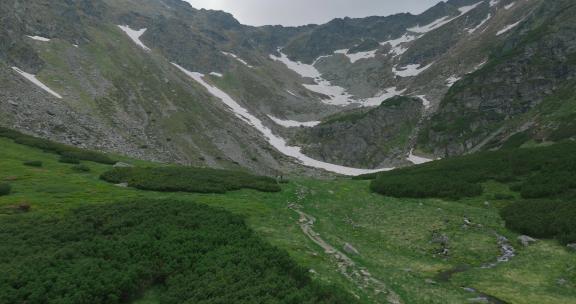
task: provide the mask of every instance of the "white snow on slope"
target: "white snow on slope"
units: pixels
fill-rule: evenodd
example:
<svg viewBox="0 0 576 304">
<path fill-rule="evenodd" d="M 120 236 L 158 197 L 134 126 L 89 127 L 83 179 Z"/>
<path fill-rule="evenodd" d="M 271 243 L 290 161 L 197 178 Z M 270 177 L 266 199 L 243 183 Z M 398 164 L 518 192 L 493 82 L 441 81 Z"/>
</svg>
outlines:
<svg viewBox="0 0 576 304">
<path fill-rule="evenodd" d="M 287 55 L 279 51 L 280 57 L 274 55 L 270 55 L 270 59 L 284 63 L 288 68 L 305 78 L 316 78 L 321 77 L 321 73 L 312 65 L 307 64 L 299 62 L 295 62 L 289 59 Z"/>
<path fill-rule="evenodd" d="M 297 127 L 312 127 L 316 126 L 321 123 L 320 121 L 316 121 L 302 122 L 290 120 L 283 120 L 270 115 L 268 115 L 269 118 L 277 124 L 284 127 L 288 128 Z"/>
<path fill-rule="evenodd" d="M 504 9 L 508 10 L 514 6 L 515 4 L 515 2 L 513 2 L 503 7 L 506 8 Z"/>
<path fill-rule="evenodd" d="M 373 170 L 353 168 L 341 166 L 320 161 L 311 158 L 303 154 L 300 147 L 288 146 L 286 140 L 276 135 L 267 127 L 263 124 L 261 120 L 251 114 L 234 100 L 229 95 L 218 88 L 206 82 L 203 78 L 203 74 L 191 72 L 172 62 L 172 64 L 188 76 L 203 86 L 214 96 L 219 99 L 230 108 L 237 117 L 248 123 L 262 134 L 272 146 L 282 153 L 298 160 L 304 165 L 311 167 L 323 169 L 331 172 L 353 176 L 389 170 L 392 169 L 377 169 Z"/>
<path fill-rule="evenodd" d="M 490 7 L 493 7 L 499 4 L 500 2 L 500 0 L 491 0 L 490 3 Z"/>
<path fill-rule="evenodd" d="M 349 58 L 350 62 L 353 63 L 363 59 L 375 58 L 378 50 L 377 49 L 375 50 L 350 54 L 348 54 L 349 49 L 345 49 L 341 50 L 338 50 L 333 53 L 338 54 L 342 54 Z"/>
<path fill-rule="evenodd" d="M 27 37 L 37 41 L 45 42 L 49 42 L 51 39 L 39 36 L 31 36 L 27 35 Z"/>
<path fill-rule="evenodd" d="M 426 111 L 427 110 L 431 108 L 431 103 L 427 98 L 425 95 L 416 95 L 416 97 L 420 98 L 422 101 L 423 105 Z"/>
<path fill-rule="evenodd" d="M 421 26 L 419 25 L 408 29 L 408 31 L 418 33 L 426 33 L 443 26 L 453 21 L 466 14 L 480 5 L 483 1 L 478 2 L 478 3 L 468 6 L 461 7 L 457 10 L 459 10 L 460 14 L 454 17 L 446 16 L 438 19 L 427 25 Z"/>
<path fill-rule="evenodd" d="M 404 67 L 400 67 L 398 70 L 395 65 L 392 70 L 395 75 L 396 75 L 400 77 L 411 77 L 419 75 L 421 73 L 431 67 L 434 63 L 434 62 L 424 67 L 421 67 L 421 64 L 411 64 Z"/>
<path fill-rule="evenodd" d="M 384 101 L 390 98 L 401 95 L 406 91 L 406 89 L 402 90 L 399 90 L 395 87 L 392 87 L 385 89 L 379 94 L 373 97 L 364 99 L 361 101 L 361 105 L 365 107 L 372 107 L 381 105 Z"/>
<path fill-rule="evenodd" d="M 222 78 L 223 76 L 223 74 L 216 72 L 210 72 L 210 75 Z"/>
<path fill-rule="evenodd" d="M 379 43 L 382 45 L 390 44 L 391 48 L 390 54 L 391 53 L 392 53 L 397 56 L 401 55 L 407 51 L 408 49 L 402 46 L 402 44 L 416 40 L 418 37 L 414 35 L 404 34 L 402 37 L 395 39 Z"/>
<path fill-rule="evenodd" d="M 451 76 L 446 80 L 446 84 L 448 87 L 452 87 L 455 83 L 461 79 L 462 78 L 454 75 L 453 75 Z"/>
<path fill-rule="evenodd" d="M 226 52 L 222 52 L 223 55 L 229 56 L 237 60 L 237 61 L 250 68 L 254 68 L 254 67 L 247 63 L 247 62 L 236 55 L 232 53 Z"/>
<path fill-rule="evenodd" d="M 498 31 L 496 35 L 499 36 L 511 30 L 519 25 L 523 20 L 521 20 L 513 24 L 508 25 L 502 29 L 503 30 Z"/>
<path fill-rule="evenodd" d="M 35 75 L 27 73 L 23 71 L 17 67 L 12 67 L 12 69 L 31 82 L 42 89 L 49 93 L 57 98 L 62 99 L 62 96 L 52 90 L 47 86 L 37 79 Z"/>
<path fill-rule="evenodd" d="M 119 28 L 126 33 L 131 40 L 136 44 L 148 52 L 152 50 L 146 46 L 140 39 L 141 36 L 145 33 L 147 29 L 145 28 L 138 30 L 134 30 L 130 28 L 130 27 L 126 25 L 122 26 L 123 25 L 118 25 Z"/>
<path fill-rule="evenodd" d="M 380 105 L 385 99 L 402 94 L 405 90 L 399 91 L 394 87 L 386 89 L 376 96 L 363 99 L 359 99 L 348 93 L 345 88 L 331 84 L 331 82 L 323 78 L 321 73 L 312 65 L 305 64 L 300 62 L 291 61 L 284 53 L 280 52 L 280 57 L 272 55 L 269 56 L 273 60 L 281 62 L 287 66 L 287 67 L 301 76 L 307 78 L 313 78 L 315 83 L 313 84 L 303 84 L 304 87 L 313 92 L 327 96 L 328 97 L 322 100 L 325 104 L 340 106 L 345 106 L 356 103 L 366 107 Z M 322 56 L 319 58 L 330 57 L 328 56 Z"/>
<path fill-rule="evenodd" d="M 427 163 L 433 161 L 435 160 L 422 157 L 417 156 L 413 154 L 413 150 L 411 150 L 407 159 L 409 161 L 416 165 Z"/>
<path fill-rule="evenodd" d="M 296 94 L 289 90 L 286 90 L 287 93 L 295 97 L 298 97 Z"/>
<path fill-rule="evenodd" d="M 476 27 L 467 30 L 469 34 L 473 34 L 475 32 L 483 26 L 492 18 L 492 14 L 490 12 L 487 17 L 483 20 L 482 20 L 480 24 L 479 23 Z"/>
</svg>

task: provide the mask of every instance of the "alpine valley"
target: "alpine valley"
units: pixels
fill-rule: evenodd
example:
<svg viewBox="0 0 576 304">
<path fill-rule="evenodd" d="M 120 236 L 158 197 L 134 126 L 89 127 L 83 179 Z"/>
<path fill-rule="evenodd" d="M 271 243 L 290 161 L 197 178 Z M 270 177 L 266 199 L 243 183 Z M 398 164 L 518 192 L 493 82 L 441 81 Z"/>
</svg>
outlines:
<svg viewBox="0 0 576 304">
<path fill-rule="evenodd" d="M 335 19 L 325 24 L 294 27 L 243 25 L 229 13 L 195 8 L 183 0 L 1 0 L 0 5 L 0 239 L 0 295 L 0 303 L 406 303 L 463 303 L 576 304 L 576 25 L 576 0 L 447 0 L 417 14 Z"/>
</svg>

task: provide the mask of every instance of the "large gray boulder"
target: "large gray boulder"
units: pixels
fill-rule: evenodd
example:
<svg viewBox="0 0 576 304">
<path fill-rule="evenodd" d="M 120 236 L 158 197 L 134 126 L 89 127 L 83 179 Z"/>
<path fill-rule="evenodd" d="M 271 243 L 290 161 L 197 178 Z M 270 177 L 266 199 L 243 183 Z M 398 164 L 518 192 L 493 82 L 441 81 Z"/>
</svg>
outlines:
<svg viewBox="0 0 576 304">
<path fill-rule="evenodd" d="M 529 246 L 531 243 L 535 243 L 537 240 L 529 236 L 525 235 L 522 235 L 518 237 L 518 241 L 525 247 Z"/>
</svg>

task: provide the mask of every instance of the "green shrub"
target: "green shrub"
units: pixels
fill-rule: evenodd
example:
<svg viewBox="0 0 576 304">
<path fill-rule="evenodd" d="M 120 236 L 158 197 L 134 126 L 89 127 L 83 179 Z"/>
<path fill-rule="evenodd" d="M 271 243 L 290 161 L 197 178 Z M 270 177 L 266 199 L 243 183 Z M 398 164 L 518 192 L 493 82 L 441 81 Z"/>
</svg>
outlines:
<svg viewBox="0 0 576 304">
<path fill-rule="evenodd" d="M 511 185 L 511 190 L 521 192 L 523 198 L 536 198 L 553 197 L 566 194 L 576 189 L 576 181 L 573 177 L 576 170 L 576 143 L 561 143 L 547 147 L 519 149 L 514 148 L 490 152 L 483 152 L 475 154 L 441 160 L 417 166 L 386 172 L 356 177 L 360 179 L 372 179 L 372 190 L 382 194 L 400 197 L 426 197 L 455 198 L 473 196 L 478 195 L 480 190 L 479 184 L 487 181 L 493 180 Z"/>
<path fill-rule="evenodd" d="M 27 161 L 23 163 L 24 165 L 32 167 L 42 167 L 43 165 L 42 161 Z"/>
<path fill-rule="evenodd" d="M 89 172 L 91 171 L 90 167 L 87 166 L 83 164 L 79 164 L 71 167 L 72 170 L 78 172 Z"/>
<path fill-rule="evenodd" d="M 79 164 L 80 162 L 80 161 L 76 156 L 72 154 L 65 153 L 60 156 L 59 161 L 60 163 L 73 164 Z"/>
<path fill-rule="evenodd" d="M 538 238 L 555 238 L 564 244 L 576 242 L 576 198 L 569 200 L 524 200 L 513 203 L 504 208 L 501 213 L 506 222 L 506 225 L 509 229 Z"/>
<path fill-rule="evenodd" d="M 188 202 L 165 201 L 141 201 L 84 207 L 67 215 L 53 218 L 43 215 L 0 219 L 2 239 L 0 243 L 0 303 L 66 303 L 83 304 L 104 303 L 111 304 L 130 303 L 150 289 L 157 289 L 157 302 L 169 304 L 186 303 L 206 304 L 219 303 L 301 303 L 338 304 L 357 303 L 352 296 L 336 288 L 320 285 L 310 278 L 308 271 L 294 262 L 286 252 L 269 245 L 248 228 L 241 217 L 223 210 Z"/>
<path fill-rule="evenodd" d="M 66 154 L 71 155 L 80 160 L 91 161 L 104 164 L 114 164 L 117 162 L 104 154 L 74 147 L 27 135 L 11 129 L 0 127 L 0 137 L 10 138 L 19 144 L 41 149 L 48 152 L 59 154 Z"/>
<path fill-rule="evenodd" d="M 115 184 L 124 183 L 128 183 L 129 186 L 144 190 L 171 192 L 224 193 L 228 191 L 244 189 L 252 189 L 265 192 L 277 192 L 281 190 L 280 186 L 276 182 L 273 178 L 252 175 L 244 172 L 203 168 L 181 167 L 158 167 L 154 168 L 115 168 L 102 174 L 101 179 Z"/>
<path fill-rule="evenodd" d="M 2 196 L 10 194 L 12 189 L 11 185 L 6 183 L 0 183 L 0 196 Z"/>
</svg>

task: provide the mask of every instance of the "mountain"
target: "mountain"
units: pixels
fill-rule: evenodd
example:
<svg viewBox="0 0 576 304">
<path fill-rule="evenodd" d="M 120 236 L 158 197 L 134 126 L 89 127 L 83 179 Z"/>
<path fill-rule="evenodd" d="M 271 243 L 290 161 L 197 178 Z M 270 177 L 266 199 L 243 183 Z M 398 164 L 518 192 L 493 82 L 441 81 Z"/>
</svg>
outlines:
<svg viewBox="0 0 576 304">
<path fill-rule="evenodd" d="M 535 96 L 539 99 L 570 95 L 571 90 L 565 81 L 571 78 L 570 18 L 559 17 L 556 12 L 570 11 L 570 2 L 558 1 L 551 5 L 541 0 L 452 0 L 440 3 L 419 15 L 406 14 L 378 17 L 336 19 L 326 24 L 295 27 L 270 26 L 256 27 L 243 25 L 225 12 L 195 9 L 181 0 L 110 0 L 53 2 L 40 0 L 26 1 L 7 0 L 2 2 L 0 40 L 0 78 L 4 87 L 0 92 L 0 124 L 60 142 L 152 160 L 218 168 L 246 168 L 262 174 L 294 173 L 321 174 L 317 169 L 347 174 L 368 173 L 374 169 L 409 165 L 415 161 L 412 152 L 430 158 L 462 154 L 480 147 L 497 148 L 513 135 L 523 133 L 527 139 L 547 140 L 571 137 L 573 128 L 570 116 L 557 117 L 556 113 L 568 104 L 557 100 L 547 103 L 531 100 L 514 100 L 507 88 L 511 81 L 522 87 L 523 80 L 539 74 L 538 64 L 544 65 L 554 80 L 546 84 L 525 86 L 516 95 Z M 410 102 L 406 109 L 389 109 L 379 106 L 395 96 L 418 97 L 421 105 Z M 494 84 L 499 76 L 502 93 L 478 93 L 478 87 Z M 527 111 L 536 118 L 546 111 L 555 117 L 541 121 L 526 119 Z M 539 63 L 534 59 L 532 72 L 526 71 L 528 58 L 547 58 Z M 356 118 L 345 123 L 332 120 L 349 115 Z M 510 126 L 496 136 L 494 132 L 501 129 L 501 120 Z M 475 98 L 473 112 L 466 104 Z M 524 59 L 513 54 L 525 54 Z"/>
</svg>

